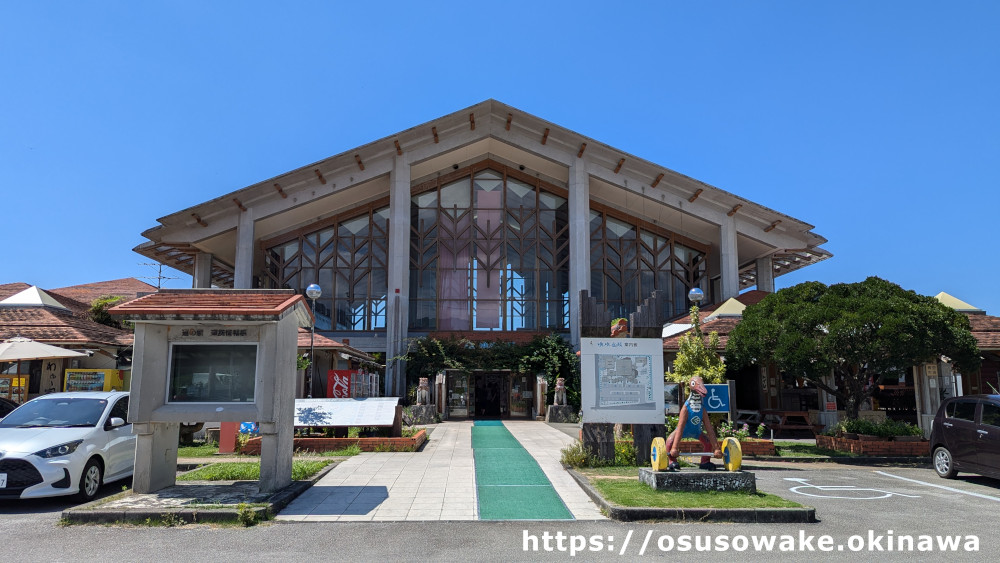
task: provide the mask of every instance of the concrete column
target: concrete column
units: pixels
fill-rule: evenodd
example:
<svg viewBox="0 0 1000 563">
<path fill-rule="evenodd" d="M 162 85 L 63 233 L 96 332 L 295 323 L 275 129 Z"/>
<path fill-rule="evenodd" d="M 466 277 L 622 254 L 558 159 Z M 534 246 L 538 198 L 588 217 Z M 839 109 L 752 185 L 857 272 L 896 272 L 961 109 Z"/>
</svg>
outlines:
<svg viewBox="0 0 1000 563">
<path fill-rule="evenodd" d="M 237 234 L 234 279 L 233 285 L 234 289 L 251 289 L 252 285 L 254 250 L 254 222 L 252 208 L 241 212 L 237 229 Z"/>
<path fill-rule="evenodd" d="M 386 330 L 387 340 L 386 358 L 391 358 L 400 355 L 407 335 L 409 286 L 410 222 L 411 206 L 410 181 L 410 166 L 406 155 L 395 155 L 390 176 L 390 208 L 388 272 L 388 294 Z M 405 390 L 404 366 L 398 362 L 387 366 L 385 389 L 386 396 L 400 396 Z"/>
<path fill-rule="evenodd" d="M 132 430 L 136 435 L 136 461 L 133 479 L 133 490 L 139 494 L 151 493 L 176 484 L 177 450 L 179 435 L 179 423 L 135 423 Z"/>
<path fill-rule="evenodd" d="M 737 238 L 737 231 L 734 217 L 728 217 L 723 220 L 720 230 L 720 255 L 722 291 L 721 302 L 739 295 L 739 282 Z"/>
<path fill-rule="evenodd" d="M 194 266 L 194 273 L 192 277 L 192 288 L 211 288 L 211 273 L 213 256 L 209 253 L 201 252 L 195 255 Z"/>
<path fill-rule="evenodd" d="M 578 349 L 580 341 L 580 291 L 590 289 L 590 213 L 589 178 L 586 168 L 586 161 L 581 158 L 575 158 L 569 167 L 568 205 L 569 209 L 569 277 L 571 345 Z"/>
<path fill-rule="evenodd" d="M 775 289 L 773 269 L 771 257 L 767 257 L 756 260 L 756 269 L 757 289 L 763 291 L 770 293 L 774 293 Z"/>
</svg>

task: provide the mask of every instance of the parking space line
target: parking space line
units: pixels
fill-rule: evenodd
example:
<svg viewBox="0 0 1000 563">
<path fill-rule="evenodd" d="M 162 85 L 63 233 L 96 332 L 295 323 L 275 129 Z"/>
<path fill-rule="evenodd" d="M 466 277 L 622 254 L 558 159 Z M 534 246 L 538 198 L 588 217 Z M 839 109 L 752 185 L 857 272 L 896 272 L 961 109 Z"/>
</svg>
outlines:
<svg viewBox="0 0 1000 563">
<path fill-rule="evenodd" d="M 990 500 L 1000 502 L 1000 498 L 950 487 L 926 482 L 887 473 L 882 471 L 875 471 L 875 473 L 894 478 L 919 484 L 942 489 L 962 494 L 973 496 Z"/>
</svg>

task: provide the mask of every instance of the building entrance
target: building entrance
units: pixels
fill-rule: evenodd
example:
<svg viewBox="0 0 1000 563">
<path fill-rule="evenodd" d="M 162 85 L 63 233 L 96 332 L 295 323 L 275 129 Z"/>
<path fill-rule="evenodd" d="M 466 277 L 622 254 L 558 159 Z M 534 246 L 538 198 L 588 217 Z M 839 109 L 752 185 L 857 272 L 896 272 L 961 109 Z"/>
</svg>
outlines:
<svg viewBox="0 0 1000 563">
<path fill-rule="evenodd" d="M 446 390 L 445 407 L 450 418 L 490 419 L 528 417 L 532 415 L 531 404 L 533 378 L 506 370 L 474 370 L 469 372 L 461 370 L 446 370 Z"/>
<path fill-rule="evenodd" d="M 480 418 L 499 418 L 509 416 L 509 409 L 507 397 L 510 380 L 510 373 L 506 371 L 474 371 L 473 376 L 475 380 L 475 417 Z"/>
</svg>

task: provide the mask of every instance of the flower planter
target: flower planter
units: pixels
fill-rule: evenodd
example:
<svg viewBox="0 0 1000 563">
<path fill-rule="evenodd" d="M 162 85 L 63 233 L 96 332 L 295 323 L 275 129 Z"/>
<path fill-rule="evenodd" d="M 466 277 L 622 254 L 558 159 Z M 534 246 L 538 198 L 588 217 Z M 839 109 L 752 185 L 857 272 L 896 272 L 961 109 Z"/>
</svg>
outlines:
<svg viewBox="0 0 1000 563">
<path fill-rule="evenodd" d="M 743 456 L 772 456 L 777 455 L 773 441 L 767 440 L 748 439 L 740 441 L 741 450 Z M 682 440 L 678 449 L 681 453 L 690 452 L 701 452 L 706 450 L 699 440 Z"/>
<path fill-rule="evenodd" d="M 877 441 L 853 440 L 842 437 L 838 437 L 819 435 L 816 439 L 816 445 L 820 448 L 854 453 L 860 455 L 880 457 L 903 457 L 930 456 L 929 442 L 922 439 L 918 441 L 895 441 L 881 440 Z"/>
<path fill-rule="evenodd" d="M 380 437 L 358 438 L 294 438 L 294 450 L 315 452 L 336 451 L 357 444 L 362 451 L 370 452 L 385 451 L 416 451 L 427 439 L 426 429 L 421 429 L 414 436 L 406 438 L 386 438 Z M 246 455 L 260 455 L 261 438 L 251 438 L 242 449 L 242 453 Z"/>
<path fill-rule="evenodd" d="M 880 436 L 862 434 L 858 434 L 858 440 L 865 442 L 875 442 L 888 441 L 888 439 Z"/>
</svg>

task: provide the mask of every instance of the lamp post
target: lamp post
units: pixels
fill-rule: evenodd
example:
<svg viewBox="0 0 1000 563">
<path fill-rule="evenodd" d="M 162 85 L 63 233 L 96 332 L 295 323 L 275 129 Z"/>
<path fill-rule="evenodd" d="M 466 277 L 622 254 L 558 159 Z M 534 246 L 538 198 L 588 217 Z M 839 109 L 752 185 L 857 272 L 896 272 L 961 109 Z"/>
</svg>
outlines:
<svg viewBox="0 0 1000 563">
<path fill-rule="evenodd" d="M 322 289 L 318 284 L 312 283 L 306 289 L 306 295 L 312 302 L 312 324 L 310 336 L 310 361 L 307 382 L 307 397 L 312 399 L 313 383 L 313 367 L 315 363 L 314 345 L 315 325 L 315 313 L 316 301 L 322 294 Z"/>
</svg>

